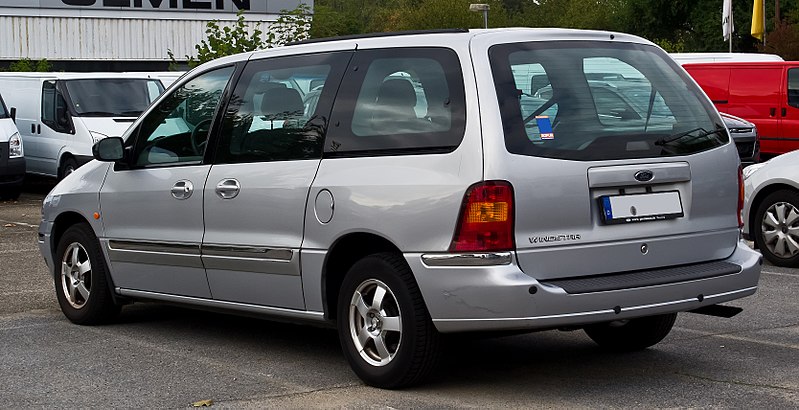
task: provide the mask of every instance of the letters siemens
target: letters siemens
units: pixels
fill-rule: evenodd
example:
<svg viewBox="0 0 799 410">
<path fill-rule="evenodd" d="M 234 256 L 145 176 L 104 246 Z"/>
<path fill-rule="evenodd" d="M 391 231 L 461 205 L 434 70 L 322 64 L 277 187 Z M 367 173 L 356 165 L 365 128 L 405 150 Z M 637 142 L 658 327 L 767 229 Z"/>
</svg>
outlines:
<svg viewBox="0 0 799 410">
<path fill-rule="evenodd" d="M 251 0 L 60 0 L 64 5 L 68 6 L 97 8 L 98 7 L 123 7 L 149 9 L 192 10 L 251 10 Z"/>
</svg>

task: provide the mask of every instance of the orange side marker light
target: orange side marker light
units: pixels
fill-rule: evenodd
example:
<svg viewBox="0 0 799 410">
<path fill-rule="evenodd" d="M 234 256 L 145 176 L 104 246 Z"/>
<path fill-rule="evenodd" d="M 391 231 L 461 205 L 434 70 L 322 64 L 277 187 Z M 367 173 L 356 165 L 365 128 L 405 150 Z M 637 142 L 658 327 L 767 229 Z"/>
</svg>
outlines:
<svg viewBox="0 0 799 410">
<path fill-rule="evenodd" d="M 98 212 L 94 212 L 93 216 L 95 220 L 99 220 L 100 218 L 100 213 Z"/>
</svg>

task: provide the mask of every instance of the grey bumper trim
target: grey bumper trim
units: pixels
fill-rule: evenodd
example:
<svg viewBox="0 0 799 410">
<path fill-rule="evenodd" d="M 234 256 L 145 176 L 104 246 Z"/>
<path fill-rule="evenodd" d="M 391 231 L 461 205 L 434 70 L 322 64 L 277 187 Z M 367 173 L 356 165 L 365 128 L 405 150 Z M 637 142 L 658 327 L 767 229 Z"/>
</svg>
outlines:
<svg viewBox="0 0 799 410">
<path fill-rule="evenodd" d="M 425 254 L 421 256 L 423 262 L 429 266 L 485 266 L 508 265 L 512 263 L 512 254 L 509 252 L 499 252 L 497 253 L 450 254 Z"/>
<path fill-rule="evenodd" d="M 741 298 L 756 293 L 757 286 L 705 296 L 701 302 L 696 298 L 682 299 L 644 305 L 621 307 L 617 314 L 613 306 L 606 309 L 558 314 L 527 317 L 509 318 L 455 319 L 432 319 L 438 331 L 445 333 L 465 331 L 484 330 L 543 329 L 552 327 L 577 326 L 593 323 L 625 319 L 644 316 L 687 311 L 706 306 Z"/>
</svg>

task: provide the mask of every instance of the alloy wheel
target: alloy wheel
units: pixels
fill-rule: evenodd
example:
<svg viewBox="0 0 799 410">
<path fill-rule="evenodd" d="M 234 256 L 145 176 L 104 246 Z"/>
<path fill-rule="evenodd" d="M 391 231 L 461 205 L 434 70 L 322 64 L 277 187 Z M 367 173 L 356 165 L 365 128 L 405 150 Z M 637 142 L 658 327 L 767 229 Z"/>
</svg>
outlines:
<svg viewBox="0 0 799 410">
<path fill-rule="evenodd" d="M 91 264 L 86 250 L 79 242 L 73 242 L 67 247 L 62 260 L 61 278 L 62 290 L 67 300 L 72 307 L 76 309 L 80 309 L 85 306 L 90 294 L 91 288 L 91 277 L 92 273 Z"/>
<path fill-rule="evenodd" d="M 363 282 L 358 286 L 351 299 L 348 318 L 350 333 L 354 344 L 361 357 L 368 363 L 374 366 L 384 366 L 390 363 L 396 355 L 400 347 L 402 328 L 401 313 L 395 295 L 387 285 L 379 280 L 370 279 Z"/>
</svg>

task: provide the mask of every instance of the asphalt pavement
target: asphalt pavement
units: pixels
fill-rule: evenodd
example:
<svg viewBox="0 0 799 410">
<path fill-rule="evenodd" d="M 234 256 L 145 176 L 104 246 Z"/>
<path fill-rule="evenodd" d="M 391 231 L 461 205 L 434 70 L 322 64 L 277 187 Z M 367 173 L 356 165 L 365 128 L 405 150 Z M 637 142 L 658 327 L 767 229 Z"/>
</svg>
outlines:
<svg viewBox="0 0 799 410">
<path fill-rule="evenodd" d="M 41 201 L 52 184 L 50 180 L 33 180 L 19 201 L 0 202 L 0 261 L 5 269 L 0 288 L 0 364 L 0 408 L 58 407 L 99 408 L 185 408 L 198 401 L 210 399 L 217 408 L 571 408 L 799 408 L 799 270 L 765 266 L 756 295 L 729 304 L 745 310 L 730 320 L 694 314 L 681 314 L 671 334 L 656 347 L 632 354 L 612 354 L 601 351 L 580 331 L 552 331 L 495 338 L 451 337 L 446 340 L 443 362 L 437 375 L 424 386 L 398 391 L 379 390 L 363 385 L 351 371 L 342 355 L 335 330 L 274 322 L 150 303 L 127 305 L 115 324 L 94 327 L 74 326 L 58 310 L 52 283 L 35 241 Z"/>
</svg>

